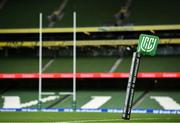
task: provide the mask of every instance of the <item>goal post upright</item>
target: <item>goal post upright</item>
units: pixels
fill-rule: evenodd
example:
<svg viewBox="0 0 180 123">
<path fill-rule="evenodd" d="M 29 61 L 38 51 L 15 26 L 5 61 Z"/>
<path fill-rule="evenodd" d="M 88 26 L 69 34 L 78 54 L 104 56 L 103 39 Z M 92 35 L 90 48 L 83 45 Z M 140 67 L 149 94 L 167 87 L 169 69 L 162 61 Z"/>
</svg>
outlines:
<svg viewBox="0 0 180 123">
<path fill-rule="evenodd" d="M 39 86 L 38 92 L 39 90 L 38 97 L 38 108 L 41 109 L 41 105 L 42 93 L 42 13 L 40 13 L 39 16 L 39 85 L 38 88 Z"/>
<path fill-rule="evenodd" d="M 72 107 L 74 111 L 76 108 L 76 13 L 74 10 L 73 15 L 73 98 Z"/>
</svg>

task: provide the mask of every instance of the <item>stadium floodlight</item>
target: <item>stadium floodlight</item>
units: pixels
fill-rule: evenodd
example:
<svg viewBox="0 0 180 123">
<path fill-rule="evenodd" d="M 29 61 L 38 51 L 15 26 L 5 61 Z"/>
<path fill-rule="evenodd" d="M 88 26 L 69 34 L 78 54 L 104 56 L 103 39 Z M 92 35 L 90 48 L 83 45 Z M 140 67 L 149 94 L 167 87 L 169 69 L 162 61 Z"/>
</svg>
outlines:
<svg viewBox="0 0 180 123">
<path fill-rule="evenodd" d="M 122 119 L 129 120 L 130 118 L 132 106 L 133 101 L 134 93 L 135 84 L 138 73 L 138 72 L 140 61 L 141 54 L 143 55 L 147 55 L 154 56 L 156 54 L 157 46 L 159 41 L 159 37 L 151 35 L 141 34 L 139 38 L 138 46 L 137 51 L 138 52 L 134 52 L 133 55 L 130 71 L 130 75 L 129 76 L 127 88 L 125 102 L 123 113 Z"/>
</svg>

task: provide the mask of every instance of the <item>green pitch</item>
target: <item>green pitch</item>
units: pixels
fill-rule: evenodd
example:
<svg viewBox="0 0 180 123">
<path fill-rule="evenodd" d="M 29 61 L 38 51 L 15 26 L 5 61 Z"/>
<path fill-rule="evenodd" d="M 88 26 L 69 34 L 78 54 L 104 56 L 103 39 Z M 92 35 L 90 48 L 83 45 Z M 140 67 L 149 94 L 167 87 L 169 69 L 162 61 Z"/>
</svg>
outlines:
<svg viewBox="0 0 180 123">
<path fill-rule="evenodd" d="M 121 119 L 121 114 L 117 113 L 76 113 L 72 112 L 66 113 L 58 113 L 34 112 L 1 112 L 0 115 L 0 122 L 4 122 L 23 123 L 44 123 L 42 122 L 51 123 L 94 123 L 116 123 L 123 122 L 130 123 L 128 122 L 138 123 L 142 123 L 151 122 L 155 123 L 162 122 L 175 123 L 180 122 L 180 115 L 176 115 L 158 114 L 132 114 L 131 120 L 125 120 Z"/>
</svg>

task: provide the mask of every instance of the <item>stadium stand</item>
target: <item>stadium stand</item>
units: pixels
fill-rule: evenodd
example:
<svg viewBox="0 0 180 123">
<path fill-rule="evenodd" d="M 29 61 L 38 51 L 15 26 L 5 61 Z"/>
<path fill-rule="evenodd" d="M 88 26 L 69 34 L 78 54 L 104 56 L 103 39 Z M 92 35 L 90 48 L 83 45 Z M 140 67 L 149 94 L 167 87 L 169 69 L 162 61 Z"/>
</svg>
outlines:
<svg viewBox="0 0 180 123">
<path fill-rule="evenodd" d="M 178 115 L 180 108 L 180 84 L 179 80 L 180 76 L 180 28 L 179 5 L 180 1 L 176 0 L 169 2 L 162 0 L 157 0 L 147 1 L 141 0 L 135 1 L 127 0 L 115 0 L 111 1 L 99 0 L 33 0 L 19 0 L 18 2 L 14 0 L 4 0 L 0 5 L 0 75 L 0 112 L 6 110 L 6 108 L 18 108 L 17 111 L 21 111 L 25 108 L 29 108 L 37 111 L 41 109 L 49 109 L 56 112 L 62 111 L 73 111 L 72 81 L 73 75 L 73 44 L 72 13 L 75 9 L 77 13 L 77 78 L 77 104 L 75 108 L 94 108 L 96 113 L 99 109 L 105 110 L 110 109 L 121 112 L 123 108 L 132 57 L 132 53 L 137 50 L 138 38 L 141 33 L 156 35 L 160 37 L 160 41 L 156 56 L 152 57 L 148 56 L 142 56 L 136 85 L 133 105 L 133 109 L 145 110 L 149 113 L 154 113 L 154 110 L 174 112 Z M 42 89 L 44 93 L 42 96 L 41 106 L 39 106 L 38 97 L 39 59 L 39 35 L 38 22 L 39 12 L 43 12 L 43 32 L 42 83 Z M 118 24 L 118 18 L 115 16 L 125 16 L 125 22 Z M 123 7 L 129 4 L 129 7 Z M 169 102 L 164 104 L 163 102 Z M 0 116 L 0 122 L 2 121 Z"/>
<path fill-rule="evenodd" d="M 179 57 L 177 56 L 158 56 L 154 57 L 142 57 L 142 61 L 140 67 L 140 72 L 179 72 Z M 110 72 L 111 69 L 116 61 L 121 58 L 113 57 L 81 57 L 77 58 L 77 72 L 81 73 L 86 72 L 86 73 L 90 72 Z M 3 58 L 0 62 L 0 66 L 1 68 L 0 73 L 37 73 L 38 71 L 38 59 L 36 58 L 19 58 L 15 57 L 17 58 Z M 43 61 L 43 68 L 46 68 L 42 71 L 45 73 L 71 73 L 72 71 L 72 57 L 62 57 L 53 59 L 48 58 L 44 58 Z M 115 72 L 128 72 L 130 67 L 131 61 L 131 56 L 127 57 L 122 58 L 122 60 L 122 61 L 114 71 Z M 49 62 L 52 63 L 47 66 L 49 67 L 45 67 Z M 147 67 L 149 65 L 152 67 Z M 169 64 L 169 63 L 173 63 L 174 64 Z M 20 69 L 19 65 L 21 65 Z M 95 67 L 90 67 L 93 66 Z"/>
<path fill-rule="evenodd" d="M 78 27 L 83 27 L 92 26 L 90 27 L 109 25 L 107 26 L 115 25 L 116 21 L 115 14 L 119 11 L 120 7 L 125 4 L 125 0 L 113 0 L 113 2 L 100 0 L 96 1 L 86 0 L 87 1 L 79 0 L 73 1 L 69 0 L 66 5 L 64 9 L 64 16 L 62 20 L 54 25 L 56 27 L 72 27 L 72 10 L 76 10 L 78 14 Z M 13 1 L 7 0 L 0 14 L 1 18 L 0 23 L 0 28 L 34 28 L 38 27 L 38 16 L 40 11 L 44 14 L 43 21 L 44 19 L 43 26 L 48 28 L 48 16 L 58 9 L 62 1 L 56 0 L 50 1 L 52 0 L 41 0 L 35 1 L 37 0 L 26 1 L 22 0 L 17 2 Z M 180 2 L 176 0 L 172 0 L 169 6 L 169 2 L 165 2 L 161 0 L 156 1 L 156 0 L 146 2 L 142 0 L 137 1 L 139 2 L 134 2 L 132 1 L 130 9 L 130 16 L 128 20 L 130 24 L 137 25 L 146 25 L 169 24 L 179 24 L 179 20 L 177 11 L 179 10 L 178 4 Z M 152 15 L 152 11 L 157 11 L 155 12 Z M 26 12 L 22 11 L 26 10 Z"/>
</svg>

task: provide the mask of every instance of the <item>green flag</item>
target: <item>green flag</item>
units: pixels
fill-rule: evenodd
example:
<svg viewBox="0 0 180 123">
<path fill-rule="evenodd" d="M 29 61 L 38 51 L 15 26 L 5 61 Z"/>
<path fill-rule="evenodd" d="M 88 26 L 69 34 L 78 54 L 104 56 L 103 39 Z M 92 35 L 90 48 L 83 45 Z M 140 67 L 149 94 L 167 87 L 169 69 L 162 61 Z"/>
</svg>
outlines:
<svg viewBox="0 0 180 123">
<path fill-rule="evenodd" d="M 142 33 L 139 37 L 139 39 L 137 51 L 138 52 L 144 55 L 149 55 L 154 56 L 156 54 L 157 46 L 159 42 L 159 37 L 151 35 L 143 34 Z"/>
</svg>

